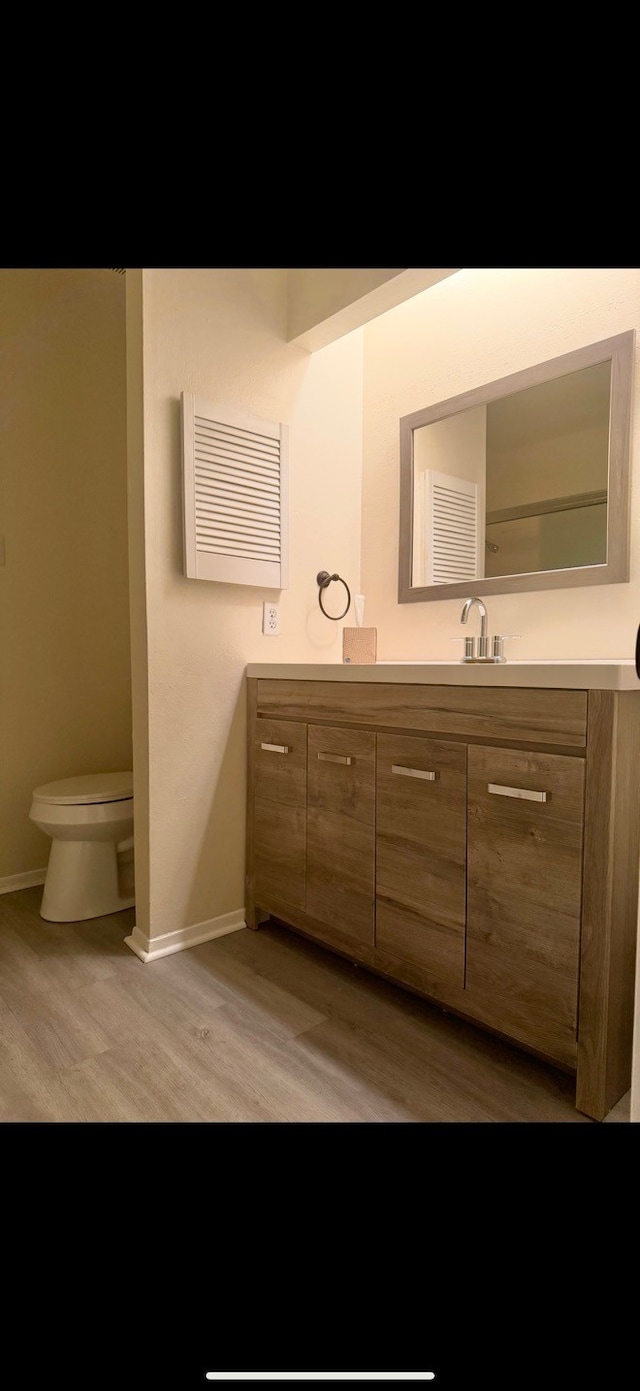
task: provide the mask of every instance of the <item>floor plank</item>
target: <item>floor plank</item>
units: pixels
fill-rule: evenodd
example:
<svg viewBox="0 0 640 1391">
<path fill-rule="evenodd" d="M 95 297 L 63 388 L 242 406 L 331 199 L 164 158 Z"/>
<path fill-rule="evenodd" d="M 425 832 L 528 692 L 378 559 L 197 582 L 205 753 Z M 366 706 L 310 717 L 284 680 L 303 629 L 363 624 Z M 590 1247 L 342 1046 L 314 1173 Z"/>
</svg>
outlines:
<svg viewBox="0 0 640 1391">
<path fill-rule="evenodd" d="M 77 924 L 49 924 L 40 917 L 41 886 L 0 896 L 0 1120 L 16 1123 L 140 1122 L 249 1123 L 595 1123 L 575 1110 L 573 1078 L 272 923 L 253 933 L 246 929 L 144 965 L 123 943 L 135 920 L 134 909 Z M 606 1121 L 629 1121 L 629 1095 L 612 1110 Z"/>
</svg>

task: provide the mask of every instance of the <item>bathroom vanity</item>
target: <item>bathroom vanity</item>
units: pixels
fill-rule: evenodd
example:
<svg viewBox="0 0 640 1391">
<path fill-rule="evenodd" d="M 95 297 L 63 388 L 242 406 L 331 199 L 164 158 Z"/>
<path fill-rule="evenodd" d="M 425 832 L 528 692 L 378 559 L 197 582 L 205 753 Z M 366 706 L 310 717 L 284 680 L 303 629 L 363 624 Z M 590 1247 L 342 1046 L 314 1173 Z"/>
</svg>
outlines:
<svg viewBox="0 0 640 1391">
<path fill-rule="evenodd" d="M 467 664 L 457 663 L 379 663 L 375 666 L 262 664 L 247 666 L 248 766 L 246 921 L 252 929 L 270 917 L 576 1075 L 576 1109 L 600 1121 L 630 1086 L 640 843 L 640 684 L 632 661 Z"/>
</svg>

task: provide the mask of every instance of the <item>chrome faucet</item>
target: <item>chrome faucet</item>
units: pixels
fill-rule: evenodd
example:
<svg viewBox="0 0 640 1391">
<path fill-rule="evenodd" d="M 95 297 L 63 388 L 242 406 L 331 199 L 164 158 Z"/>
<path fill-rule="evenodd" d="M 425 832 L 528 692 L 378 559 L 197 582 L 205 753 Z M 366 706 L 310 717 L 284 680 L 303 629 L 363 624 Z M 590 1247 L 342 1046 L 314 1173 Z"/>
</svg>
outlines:
<svg viewBox="0 0 640 1391">
<path fill-rule="evenodd" d="M 476 658 L 473 653 L 473 637 L 465 640 L 465 661 L 488 661 L 487 609 L 482 600 L 476 597 L 470 597 L 464 604 L 461 615 L 461 623 L 466 624 L 469 613 L 473 605 L 477 605 L 481 616 L 481 631 L 478 640 L 478 651 Z"/>
</svg>

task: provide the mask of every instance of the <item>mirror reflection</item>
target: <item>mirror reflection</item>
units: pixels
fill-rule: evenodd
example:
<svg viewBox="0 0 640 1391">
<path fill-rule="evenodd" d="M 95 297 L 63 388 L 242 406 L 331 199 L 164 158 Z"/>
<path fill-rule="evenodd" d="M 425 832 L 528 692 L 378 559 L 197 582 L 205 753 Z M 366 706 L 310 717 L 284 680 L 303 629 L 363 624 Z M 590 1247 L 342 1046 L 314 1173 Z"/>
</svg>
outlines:
<svg viewBox="0 0 640 1391">
<path fill-rule="evenodd" d="M 414 434 L 414 492 L 416 519 L 412 583 L 420 585 L 606 563 L 609 412 L 611 363 L 605 362 L 423 427 Z"/>
<path fill-rule="evenodd" d="M 628 457 L 633 337 L 632 331 L 405 417 L 401 422 L 401 471 L 400 600 L 470 594 L 478 581 L 490 580 L 485 592 L 627 578 Z"/>
</svg>

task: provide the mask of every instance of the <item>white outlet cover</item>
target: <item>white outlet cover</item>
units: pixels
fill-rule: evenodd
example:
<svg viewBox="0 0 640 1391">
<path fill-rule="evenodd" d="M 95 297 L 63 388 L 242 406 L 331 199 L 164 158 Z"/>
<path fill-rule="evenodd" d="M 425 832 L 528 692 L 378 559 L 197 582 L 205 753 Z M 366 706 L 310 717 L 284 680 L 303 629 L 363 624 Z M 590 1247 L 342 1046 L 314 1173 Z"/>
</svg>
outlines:
<svg viewBox="0 0 640 1391">
<path fill-rule="evenodd" d="M 274 636 L 279 634 L 279 610 L 278 605 L 265 601 L 263 604 L 263 614 L 262 629 L 263 635 Z"/>
</svg>

